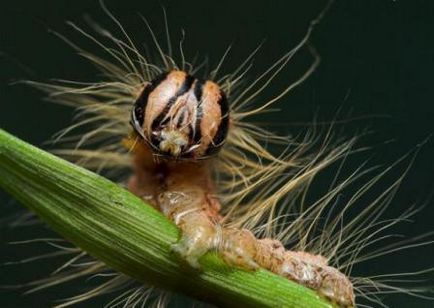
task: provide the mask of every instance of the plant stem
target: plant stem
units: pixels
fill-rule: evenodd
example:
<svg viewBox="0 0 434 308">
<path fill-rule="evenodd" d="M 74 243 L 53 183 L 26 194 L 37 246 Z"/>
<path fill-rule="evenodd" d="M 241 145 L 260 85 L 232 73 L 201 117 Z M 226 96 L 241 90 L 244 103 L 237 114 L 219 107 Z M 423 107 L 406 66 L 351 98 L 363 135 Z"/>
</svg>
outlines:
<svg viewBox="0 0 434 308">
<path fill-rule="evenodd" d="M 0 129 L 0 186 L 36 214 L 47 224 L 62 236 L 94 257 L 104 262 L 107 266 L 132 277 L 137 280 L 165 289 L 186 294 L 204 301 L 227 307 L 333 307 L 330 303 L 318 296 L 314 291 L 264 270 L 250 272 L 227 267 L 216 254 L 209 253 L 201 259 L 202 271 L 193 271 L 172 252 L 170 246 L 178 240 L 179 232 L 175 226 L 159 212 L 120 186 L 98 175 L 50 154 L 22 141 Z"/>
</svg>

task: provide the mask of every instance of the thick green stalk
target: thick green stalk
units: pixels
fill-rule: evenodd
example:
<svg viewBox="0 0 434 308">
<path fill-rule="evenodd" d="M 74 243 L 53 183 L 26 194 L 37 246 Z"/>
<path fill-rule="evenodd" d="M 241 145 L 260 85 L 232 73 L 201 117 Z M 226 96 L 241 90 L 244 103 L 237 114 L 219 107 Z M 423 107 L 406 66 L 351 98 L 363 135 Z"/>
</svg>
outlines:
<svg viewBox="0 0 434 308">
<path fill-rule="evenodd" d="M 199 299 L 227 307 L 333 307 L 328 302 L 321 298 L 313 291 L 264 270 L 252 272 L 229 268 L 214 254 L 208 254 L 202 260 L 203 270 L 194 272 L 171 252 L 170 246 L 178 240 L 179 233 L 176 227 L 160 213 L 126 190 L 102 177 L 32 146 L 0 129 L 0 186 L 36 214 L 58 233 L 110 267 L 143 282 L 154 284 L 162 288 L 184 293 Z"/>
</svg>

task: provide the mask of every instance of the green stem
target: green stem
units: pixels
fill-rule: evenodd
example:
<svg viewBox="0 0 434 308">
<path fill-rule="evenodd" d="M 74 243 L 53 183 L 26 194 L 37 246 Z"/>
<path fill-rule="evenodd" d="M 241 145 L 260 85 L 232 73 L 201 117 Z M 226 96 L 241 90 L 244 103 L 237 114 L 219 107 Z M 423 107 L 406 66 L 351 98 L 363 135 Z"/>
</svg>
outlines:
<svg viewBox="0 0 434 308">
<path fill-rule="evenodd" d="M 160 213 L 126 190 L 111 181 L 41 150 L 20 140 L 0 129 L 0 186 L 36 214 L 55 231 L 94 257 L 104 262 L 107 266 L 141 281 L 166 289 L 187 294 L 198 299 L 226 307 L 333 307 L 311 290 L 264 270 L 251 272 L 226 267 L 216 254 L 208 254 L 200 261 L 203 267 L 201 271 L 193 271 L 171 252 L 171 245 L 177 241 L 179 233 L 176 227 Z"/>
</svg>

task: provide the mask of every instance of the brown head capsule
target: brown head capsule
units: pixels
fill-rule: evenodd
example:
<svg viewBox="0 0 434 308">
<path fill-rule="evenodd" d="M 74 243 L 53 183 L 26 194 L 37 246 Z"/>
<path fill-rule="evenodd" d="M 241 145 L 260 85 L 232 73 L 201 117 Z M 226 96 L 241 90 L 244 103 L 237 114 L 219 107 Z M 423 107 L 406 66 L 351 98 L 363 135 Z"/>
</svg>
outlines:
<svg viewBox="0 0 434 308">
<path fill-rule="evenodd" d="M 217 84 L 209 80 L 205 81 L 196 78 L 183 71 L 174 70 L 156 77 L 145 87 L 134 105 L 131 122 L 135 130 L 148 144 L 155 153 L 169 157 L 197 159 L 205 158 L 217 152 L 225 142 L 229 123 L 229 111 L 227 99 L 224 93 Z"/>
</svg>

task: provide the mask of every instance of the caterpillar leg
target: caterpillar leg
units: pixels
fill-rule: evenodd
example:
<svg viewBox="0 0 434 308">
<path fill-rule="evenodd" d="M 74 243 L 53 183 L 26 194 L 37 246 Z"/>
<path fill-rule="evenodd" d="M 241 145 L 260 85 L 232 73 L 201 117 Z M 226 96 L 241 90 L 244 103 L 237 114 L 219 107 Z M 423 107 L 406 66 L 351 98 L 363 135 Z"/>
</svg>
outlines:
<svg viewBox="0 0 434 308">
<path fill-rule="evenodd" d="M 224 260 L 229 264 L 233 266 L 241 267 L 249 270 L 253 270 L 259 268 L 260 266 L 255 259 L 257 254 L 257 240 L 250 231 L 244 229 L 240 230 L 234 229 L 222 229 L 222 238 L 219 245 L 218 250 Z"/>
<path fill-rule="evenodd" d="M 209 251 L 217 251 L 229 265 L 241 267 L 248 269 L 255 269 L 259 267 L 254 260 L 254 258 L 256 252 L 255 239 L 249 231 L 245 230 L 228 229 L 222 228 L 218 221 L 221 217 L 209 207 L 212 202 L 206 195 L 200 187 L 182 191 L 167 191 L 160 194 L 158 201 L 161 209 L 165 215 L 172 219 L 181 230 L 181 237 L 179 241 L 171 247 L 177 253 L 194 268 L 200 268 L 199 258 Z"/>
<path fill-rule="evenodd" d="M 190 190 L 188 191 L 169 191 L 161 193 L 158 200 L 160 207 L 165 215 L 172 219 L 181 230 L 181 237 L 179 241 L 171 247 L 177 253 L 194 268 L 200 268 L 198 260 L 201 256 L 217 247 L 221 236 L 219 229 L 207 212 L 203 206 L 205 201 L 200 191 Z"/>
</svg>

